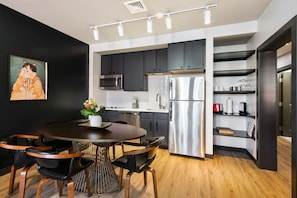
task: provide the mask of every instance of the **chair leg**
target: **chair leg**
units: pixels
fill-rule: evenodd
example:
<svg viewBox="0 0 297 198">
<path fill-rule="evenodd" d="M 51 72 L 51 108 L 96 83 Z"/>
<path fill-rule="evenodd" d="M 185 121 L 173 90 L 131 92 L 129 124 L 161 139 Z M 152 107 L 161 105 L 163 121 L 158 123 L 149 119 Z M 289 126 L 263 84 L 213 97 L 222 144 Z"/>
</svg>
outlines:
<svg viewBox="0 0 297 198">
<path fill-rule="evenodd" d="M 125 196 L 123 197 L 128 198 L 129 198 L 130 192 L 130 180 L 133 173 L 132 171 L 129 171 L 126 176 L 125 181 Z"/>
<path fill-rule="evenodd" d="M 74 190 L 74 183 L 72 179 L 69 179 L 67 182 L 68 196 L 68 198 L 74 198 L 74 193 L 75 195 Z"/>
<path fill-rule="evenodd" d="M 84 171 L 85 171 L 86 181 L 86 185 L 88 197 L 89 197 L 93 194 L 92 193 L 90 186 L 90 184 L 89 171 L 87 167 Z"/>
<path fill-rule="evenodd" d="M 148 166 L 147 171 L 150 171 L 152 175 L 153 179 L 154 194 L 155 198 L 158 198 L 157 185 L 157 181 L 154 169 L 150 167 L 149 168 Z"/>
<path fill-rule="evenodd" d="M 113 160 L 114 158 L 115 160 L 115 145 L 112 145 Z"/>
<path fill-rule="evenodd" d="M 13 191 L 14 184 L 15 178 L 16 169 L 14 165 L 12 165 L 10 171 L 10 180 L 9 189 L 9 193 L 10 195 Z"/>
<path fill-rule="evenodd" d="M 19 190 L 18 198 L 24 198 L 25 194 L 26 180 L 27 173 L 28 171 L 34 164 L 30 164 L 30 165 L 24 167 L 21 172 L 20 175 Z"/>
<path fill-rule="evenodd" d="M 59 181 L 57 180 L 56 182 L 58 187 L 59 195 L 60 196 L 62 196 L 63 192 L 63 186 L 64 182 L 63 181 Z"/>
<path fill-rule="evenodd" d="M 119 180 L 119 184 L 120 190 L 122 188 L 122 184 L 123 172 L 123 168 L 120 168 Z"/>
<path fill-rule="evenodd" d="M 36 197 L 37 198 L 41 198 L 42 188 L 43 185 L 51 180 L 52 179 L 48 178 L 44 177 L 39 183 L 37 188 Z"/>
<path fill-rule="evenodd" d="M 143 171 L 144 177 L 144 185 L 147 185 L 147 172 L 145 171 Z"/>
<path fill-rule="evenodd" d="M 96 150 L 95 161 L 95 168 L 97 166 L 98 154 L 98 152 L 99 146 L 96 146 Z"/>
<path fill-rule="evenodd" d="M 123 155 L 124 151 L 124 145 L 125 144 L 121 143 L 122 153 Z"/>
</svg>

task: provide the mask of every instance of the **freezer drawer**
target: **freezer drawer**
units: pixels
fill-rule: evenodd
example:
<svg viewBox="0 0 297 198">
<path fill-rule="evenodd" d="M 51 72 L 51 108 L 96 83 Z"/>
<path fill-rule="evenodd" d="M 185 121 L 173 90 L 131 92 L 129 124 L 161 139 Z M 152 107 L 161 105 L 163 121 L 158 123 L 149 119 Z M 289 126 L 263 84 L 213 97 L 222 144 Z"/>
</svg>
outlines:
<svg viewBox="0 0 297 198">
<path fill-rule="evenodd" d="M 205 135 L 204 122 L 204 102 L 198 101 L 171 101 L 170 106 L 169 131 L 169 152 L 174 154 L 178 154 L 196 157 L 204 158 L 205 156 L 204 133 Z"/>
</svg>

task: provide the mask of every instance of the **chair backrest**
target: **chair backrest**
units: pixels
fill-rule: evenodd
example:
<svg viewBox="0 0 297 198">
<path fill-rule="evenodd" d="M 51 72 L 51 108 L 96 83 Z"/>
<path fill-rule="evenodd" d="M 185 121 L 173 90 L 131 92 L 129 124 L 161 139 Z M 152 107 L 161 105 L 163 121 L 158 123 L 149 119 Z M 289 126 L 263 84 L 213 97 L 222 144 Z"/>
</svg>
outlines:
<svg viewBox="0 0 297 198">
<path fill-rule="evenodd" d="M 26 149 L 26 154 L 35 158 L 36 159 L 37 167 L 39 173 L 41 169 L 50 169 L 54 172 L 55 171 L 63 171 L 64 169 L 64 173 L 63 173 L 66 178 L 70 178 L 72 173 L 74 169 L 76 169 L 81 166 L 80 162 L 80 158 L 85 154 L 81 152 L 75 153 L 58 153 L 54 151 L 42 151 L 37 148 L 36 148 L 31 147 Z"/>
<path fill-rule="evenodd" d="M 1 139 L 0 142 L 0 148 L 3 148 L 9 150 L 15 151 L 13 165 L 17 167 L 18 168 L 26 165 L 35 163 L 35 159 L 32 158 L 27 156 L 25 152 L 27 148 L 34 146 L 36 146 L 36 142 L 35 141 L 39 139 L 39 136 L 26 134 L 15 134 Z"/>
<path fill-rule="evenodd" d="M 128 122 L 120 120 L 116 120 L 118 121 L 114 121 L 114 123 L 124 124 L 128 124 Z"/>
<path fill-rule="evenodd" d="M 158 136 L 160 137 L 156 137 L 150 138 L 149 144 L 144 148 L 136 150 L 129 151 L 125 151 L 123 155 L 127 156 L 128 162 L 130 164 L 130 168 L 135 171 L 139 172 L 143 167 L 148 166 L 152 163 L 156 156 L 156 154 L 157 150 L 164 140 L 165 139 L 164 136 Z"/>
<path fill-rule="evenodd" d="M 12 150 L 24 150 L 29 147 L 36 146 L 36 145 L 35 141 L 39 139 L 39 136 L 34 135 L 22 134 L 15 134 L 10 136 L 2 138 L 0 141 L 0 147 L 5 149 Z"/>
<path fill-rule="evenodd" d="M 148 145 L 145 147 L 152 150 L 148 150 L 147 154 L 148 159 L 153 158 L 155 157 L 156 153 L 157 150 L 164 140 L 165 138 L 164 136 L 161 136 L 157 137 L 153 137 L 150 141 Z"/>
</svg>

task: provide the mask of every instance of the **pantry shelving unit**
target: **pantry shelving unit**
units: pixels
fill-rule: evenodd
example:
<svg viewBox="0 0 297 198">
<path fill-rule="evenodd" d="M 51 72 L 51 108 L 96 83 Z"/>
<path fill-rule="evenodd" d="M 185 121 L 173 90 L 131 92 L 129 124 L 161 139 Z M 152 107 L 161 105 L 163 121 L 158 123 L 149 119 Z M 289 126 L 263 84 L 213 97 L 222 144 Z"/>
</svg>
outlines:
<svg viewBox="0 0 297 198">
<path fill-rule="evenodd" d="M 233 112 L 235 113 L 229 114 L 222 112 L 218 113 L 214 112 L 214 126 L 213 124 L 214 145 L 219 146 L 238 148 L 245 149 L 249 151 L 253 155 L 249 145 L 252 141 L 252 145 L 255 141 L 255 116 L 248 113 L 245 115 L 239 114 L 238 110 Z M 220 69 L 215 70 L 213 76 L 214 74 L 214 87 L 216 79 L 221 79 L 220 82 L 229 81 L 231 82 L 233 79 L 241 77 L 245 78 L 256 73 L 256 69 L 249 69 L 245 68 L 239 69 Z M 245 61 L 255 53 L 255 50 L 246 50 L 248 51 L 243 51 L 220 53 L 214 54 L 214 63 L 220 62 L 219 64 L 222 64 L 221 62 L 225 62 L 223 64 L 228 64 L 231 61 L 233 65 L 235 61 Z M 241 89 L 234 91 L 223 89 L 225 90 L 214 91 L 214 103 L 218 102 L 222 104 L 223 98 L 231 97 L 235 98 L 237 97 L 246 99 L 247 94 L 252 96 L 255 95 L 256 91 L 251 89 Z M 218 127 L 225 127 L 230 129 L 234 134 L 222 134 L 218 132 Z M 236 99 L 240 101 L 242 99 Z"/>
</svg>

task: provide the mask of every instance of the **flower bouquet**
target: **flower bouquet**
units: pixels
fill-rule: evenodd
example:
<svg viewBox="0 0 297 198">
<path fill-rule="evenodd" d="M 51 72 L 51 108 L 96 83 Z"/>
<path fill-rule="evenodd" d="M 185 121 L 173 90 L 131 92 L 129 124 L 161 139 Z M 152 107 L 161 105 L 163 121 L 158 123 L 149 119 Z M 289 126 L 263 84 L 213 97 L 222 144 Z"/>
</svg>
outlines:
<svg viewBox="0 0 297 198">
<path fill-rule="evenodd" d="M 87 98 L 89 99 L 85 100 L 83 104 L 85 108 L 80 111 L 83 116 L 96 115 L 100 115 L 100 113 L 101 113 L 105 110 L 105 106 L 98 103 L 92 98 Z"/>
</svg>

